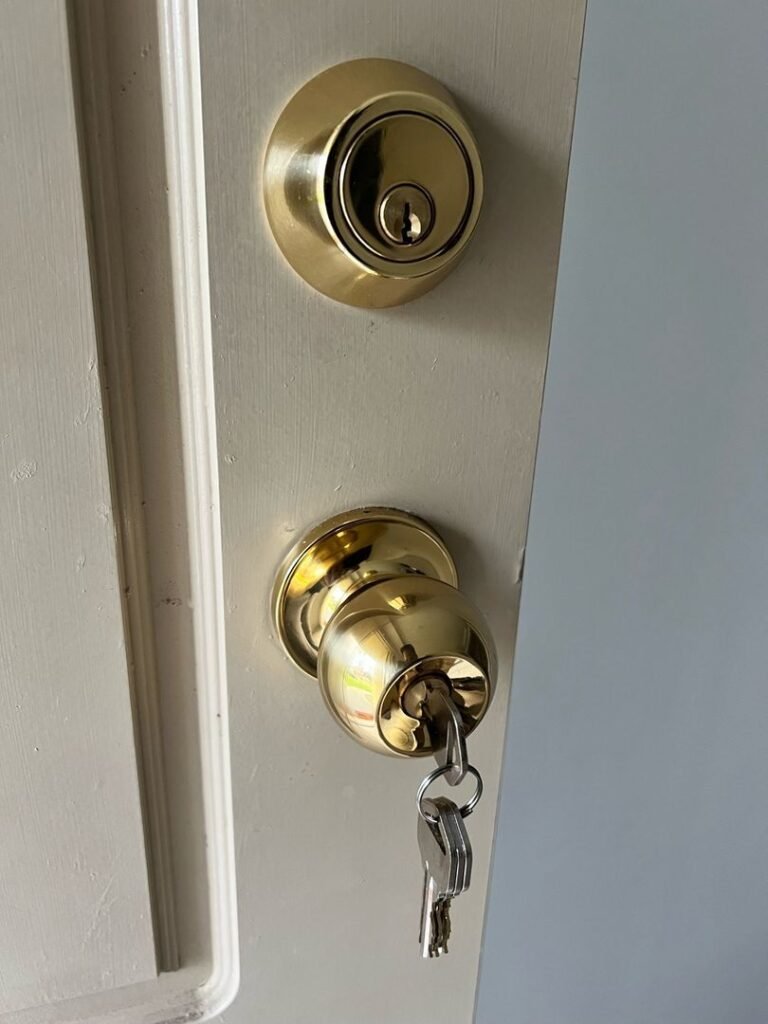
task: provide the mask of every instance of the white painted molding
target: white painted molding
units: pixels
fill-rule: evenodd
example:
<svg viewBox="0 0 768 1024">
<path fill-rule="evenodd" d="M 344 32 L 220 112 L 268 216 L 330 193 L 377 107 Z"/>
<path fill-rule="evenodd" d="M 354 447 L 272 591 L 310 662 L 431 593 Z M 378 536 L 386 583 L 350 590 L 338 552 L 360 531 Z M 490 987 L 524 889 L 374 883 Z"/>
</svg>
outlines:
<svg viewBox="0 0 768 1024">
<path fill-rule="evenodd" d="M 210 977 L 196 995 L 203 1020 L 223 1010 L 234 999 L 239 983 L 239 964 L 227 692 L 223 584 L 210 303 L 197 4 L 182 0 L 164 0 L 160 12 L 161 65 L 171 230 L 173 284 L 187 495 L 189 513 L 189 555 L 191 567 L 204 803 L 209 863 L 209 892 L 213 967 Z"/>
</svg>

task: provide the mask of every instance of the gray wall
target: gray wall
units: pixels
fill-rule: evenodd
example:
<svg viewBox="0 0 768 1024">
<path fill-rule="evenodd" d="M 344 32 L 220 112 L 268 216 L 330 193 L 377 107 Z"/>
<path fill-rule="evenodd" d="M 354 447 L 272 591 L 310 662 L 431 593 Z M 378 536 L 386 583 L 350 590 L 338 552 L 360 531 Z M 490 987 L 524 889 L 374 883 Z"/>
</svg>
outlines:
<svg viewBox="0 0 768 1024">
<path fill-rule="evenodd" d="M 768 5 L 762 0 L 589 1 L 556 311 L 535 485 L 495 858 L 478 997 L 477 1024 L 751 1023 L 768 1021 L 768 200 Z"/>
</svg>

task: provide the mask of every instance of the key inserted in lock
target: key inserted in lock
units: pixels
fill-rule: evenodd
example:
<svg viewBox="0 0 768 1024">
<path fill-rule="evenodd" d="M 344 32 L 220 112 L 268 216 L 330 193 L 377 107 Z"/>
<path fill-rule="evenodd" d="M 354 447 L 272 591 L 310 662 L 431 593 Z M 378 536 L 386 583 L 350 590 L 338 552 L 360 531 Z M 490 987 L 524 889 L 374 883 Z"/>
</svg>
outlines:
<svg viewBox="0 0 768 1024">
<path fill-rule="evenodd" d="M 406 689 L 401 692 L 400 703 L 405 712 L 415 718 L 420 718 L 426 721 L 433 751 L 439 766 L 445 766 L 449 769 L 446 779 L 451 785 L 458 785 L 465 777 L 468 763 L 465 734 L 465 726 L 459 705 L 453 700 L 450 681 L 445 675 L 425 674 L 412 680 Z"/>
</svg>

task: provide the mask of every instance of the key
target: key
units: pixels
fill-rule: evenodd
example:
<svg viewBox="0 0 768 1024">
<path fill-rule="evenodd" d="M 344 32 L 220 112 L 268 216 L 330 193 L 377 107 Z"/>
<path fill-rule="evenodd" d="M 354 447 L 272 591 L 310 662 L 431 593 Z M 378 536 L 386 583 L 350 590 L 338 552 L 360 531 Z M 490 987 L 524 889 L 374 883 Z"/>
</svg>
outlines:
<svg viewBox="0 0 768 1024">
<path fill-rule="evenodd" d="M 425 862 L 425 878 L 420 939 L 423 957 L 434 957 L 448 951 L 447 945 L 451 930 L 450 911 L 452 898 L 468 888 L 471 875 L 471 848 L 461 815 L 453 802 L 445 798 L 429 801 L 428 811 L 438 817 L 438 823 L 434 825 L 425 822 L 421 830 L 421 843 Z"/>
<path fill-rule="evenodd" d="M 471 848 L 465 826 L 456 805 L 446 798 L 424 801 L 425 810 L 439 819 L 434 824 L 426 821 L 420 815 L 418 829 L 419 845 L 425 867 L 420 933 L 420 941 L 423 957 L 436 957 L 449 950 L 447 945 L 451 930 L 450 915 L 451 900 L 465 890 L 470 882 L 472 859 Z"/>
<path fill-rule="evenodd" d="M 468 769 L 468 760 L 463 720 L 459 709 L 446 690 L 438 686 L 427 687 L 425 707 L 437 765 L 447 767 L 446 780 L 451 786 L 457 786 L 463 781 Z"/>
<path fill-rule="evenodd" d="M 420 941 L 423 957 L 437 956 L 444 940 L 445 924 L 439 901 L 454 891 L 458 883 L 460 852 L 456 846 L 455 837 L 446 808 L 441 812 L 439 805 L 434 801 L 424 801 L 424 809 L 437 818 L 436 823 L 426 822 L 420 814 L 418 824 L 418 840 L 424 866 L 424 879 L 420 931 Z"/>
<path fill-rule="evenodd" d="M 436 937 L 437 955 L 448 952 L 448 939 L 451 933 L 451 919 L 450 914 L 453 897 L 459 895 L 468 888 L 471 880 L 472 856 L 471 846 L 463 819 L 457 807 L 452 801 L 437 799 L 438 806 L 443 803 L 444 822 L 446 829 L 453 833 L 453 844 L 460 854 L 459 872 L 451 894 L 447 893 L 437 900 L 435 910 L 436 918 Z"/>
</svg>

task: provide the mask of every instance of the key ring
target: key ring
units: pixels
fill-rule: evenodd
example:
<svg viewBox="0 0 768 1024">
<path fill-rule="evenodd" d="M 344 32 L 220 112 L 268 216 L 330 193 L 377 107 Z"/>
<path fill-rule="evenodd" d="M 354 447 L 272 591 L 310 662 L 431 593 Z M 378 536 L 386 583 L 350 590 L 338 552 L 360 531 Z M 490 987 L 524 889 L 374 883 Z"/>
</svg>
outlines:
<svg viewBox="0 0 768 1024">
<path fill-rule="evenodd" d="M 428 823 L 432 825 L 437 824 L 439 819 L 424 809 L 423 802 L 426 792 L 431 784 L 439 778 L 453 770 L 455 766 L 449 763 L 437 767 L 428 773 L 421 783 L 417 791 L 417 806 L 420 816 Z M 466 818 L 471 814 L 482 796 L 483 788 L 482 778 L 478 770 L 468 763 L 465 770 L 474 777 L 477 784 L 474 794 L 459 810 L 461 817 Z"/>
</svg>

